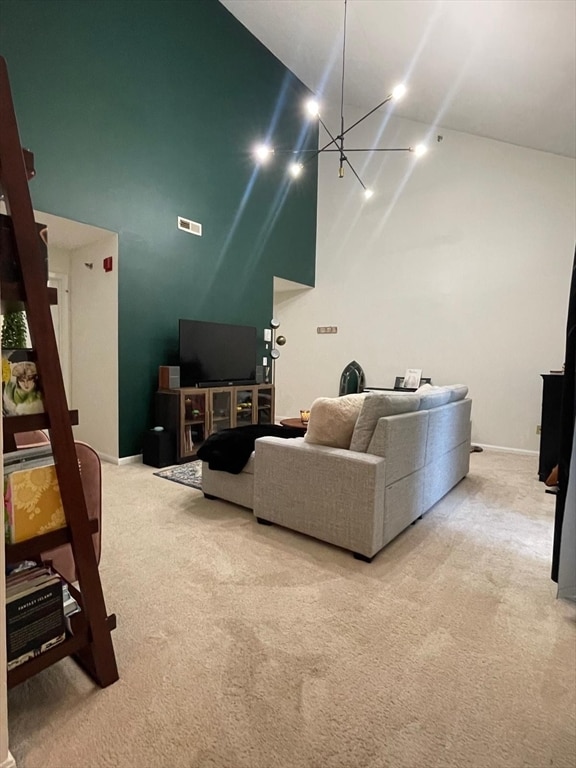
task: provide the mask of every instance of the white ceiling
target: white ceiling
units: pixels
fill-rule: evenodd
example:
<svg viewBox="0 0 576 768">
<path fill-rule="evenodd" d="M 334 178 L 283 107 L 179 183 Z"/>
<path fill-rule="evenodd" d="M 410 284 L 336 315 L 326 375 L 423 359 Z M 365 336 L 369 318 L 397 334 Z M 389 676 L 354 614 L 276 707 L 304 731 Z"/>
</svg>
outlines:
<svg viewBox="0 0 576 768">
<path fill-rule="evenodd" d="M 68 250 L 74 250 L 115 234 L 115 233 L 101 228 L 57 216 L 47 213 L 38 211 L 34 211 L 36 221 L 46 225 L 48 229 L 48 245 Z"/>
<path fill-rule="evenodd" d="M 434 126 L 461 131 L 575 158 L 576 152 L 576 0 L 348 0 L 347 19 L 345 103 L 369 110 L 385 98 L 397 82 L 405 82 L 410 89 L 396 109 L 396 114 Z M 225 7 L 314 92 L 335 103 L 340 102 L 344 0 L 220 0 Z"/>
<path fill-rule="evenodd" d="M 34 210 L 34 217 L 36 222 L 46 225 L 48 229 L 48 240 L 49 246 L 57 247 L 68 250 L 74 250 L 115 234 L 115 233 L 101 228 L 53 215 L 49 213 Z M 4 214 L 8 213 L 5 201 L 0 199 L 0 213 Z"/>
</svg>

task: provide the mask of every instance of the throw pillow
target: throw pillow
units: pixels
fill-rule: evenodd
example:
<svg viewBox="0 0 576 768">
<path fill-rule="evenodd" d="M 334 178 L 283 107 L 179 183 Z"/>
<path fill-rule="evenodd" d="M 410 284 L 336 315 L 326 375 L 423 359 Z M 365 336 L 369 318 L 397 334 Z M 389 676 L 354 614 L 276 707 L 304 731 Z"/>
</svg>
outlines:
<svg viewBox="0 0 576 768">
<path fill-rule="evenodd" d="M 419 406 L 420 398 L 417 394 L 395 393 L 382 394 L 376 393 L 371 393 L 366 395 L 365 399 L 353 432 L 350 449 L 355 451 L 366 452 L 379 419 L 383 417 L 416 411 Z"/>
<path fill-rule="evenodd" d="M 362 394 L 351 394 L 335 398 L 318 398 L 312 403 L 307 431 L 305 437 L 306 442 L 340 448 L 349 448 L 354 426 L 366 395 Z"/>
</svg>

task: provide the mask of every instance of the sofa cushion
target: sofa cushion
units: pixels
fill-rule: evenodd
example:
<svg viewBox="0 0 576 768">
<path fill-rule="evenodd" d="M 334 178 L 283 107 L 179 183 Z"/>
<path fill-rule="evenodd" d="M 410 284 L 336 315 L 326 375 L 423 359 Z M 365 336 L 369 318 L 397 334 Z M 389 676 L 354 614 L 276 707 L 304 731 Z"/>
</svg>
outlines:
<svg viewBox="0 0 576 768">
<path fill-rule="evenodd" d="M 388 416 L 417 411 L 420 403 L 420 398 L 416 393 L 410 394 L 396 392 L 387 394 L 367 393 L 355 425 L 350 444 L 350 449 L 355 451 L 366 452 L 379 419 Z"/>
<path fill-rule="evenodd" d="M 447 404 L 451 401 L 451 391 L 446 387 L 435 386 L 428 384 L 420 386 L 416 393 L 420 398 L 419 410 L 427 410 Z"/>
<path fill-rule="evenodd" d="M 449 389 L 451 396 L 450 402 L 453 402 L 465 399 L 467 395 L 468 391 L 468 386 L 461 384 L 456 384 L 452 385 L 448 385 L 444 388 Z"/>
<path fill-rule="evenodd" d="M 318 398 L 312 403 L 307 431 L 305 437 L 306 442 L 340 448 L 349 448 L 356 421 L 366 395 L 362 393 L 342 396 L 335 398 Z"/>
</svg>

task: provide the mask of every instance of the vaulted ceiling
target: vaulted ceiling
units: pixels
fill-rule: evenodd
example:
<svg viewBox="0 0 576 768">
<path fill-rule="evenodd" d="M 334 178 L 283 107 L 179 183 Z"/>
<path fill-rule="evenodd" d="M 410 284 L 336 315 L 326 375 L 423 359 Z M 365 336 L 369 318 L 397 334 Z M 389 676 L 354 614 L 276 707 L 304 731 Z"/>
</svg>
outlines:
<svg viewBox="0 0 576 768">
<path fill-rule="evenodd" d="M 348 0 L 347 13 L 345 103 L 368 111 L 386 97 L 398 82 L 404 82 L 410 90 L 396 108 L 397 115 L 434 126 L 466 132 L 544 151 L 576 157 L 576 2 L 572 0 Z M 341 89 L 344 0 L 221 0 L 224 6 L 319 97 L 339 105 Z"/>
</svg>

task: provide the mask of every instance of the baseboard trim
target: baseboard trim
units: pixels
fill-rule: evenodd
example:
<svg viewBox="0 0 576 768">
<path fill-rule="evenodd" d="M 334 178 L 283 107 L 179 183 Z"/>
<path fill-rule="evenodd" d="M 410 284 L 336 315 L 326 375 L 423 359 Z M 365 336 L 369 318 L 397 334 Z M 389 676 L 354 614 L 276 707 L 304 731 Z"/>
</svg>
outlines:
<svg viewBox="0 0 576 768">
<path fill-rule="evenodd" d="M 120 465 L 139 463 L 142 463 L 142 454 L 126 457 L 121 458 L 117 460 L 117 464 Z"/>
<path fill-rule="evenodd" d="M 100 460 L 105 462 L 110 463 L 117 465 L 119 464 L 119 458 L 116 456 L 109 455 L 104 453 L 98 452 L 99 458 L 102 459 Z"/>
<path fill-rule="evenodd" d="M 0 764 L 0 768 L 16 768 L 16 763 L 13 757 L 9 751 L 6 759 Z"/>
<path fill-rule="evenodd" d="M 478 445 L 484 449 L 501 452 L 508 452 L 512 453 L 529 455 L 538 456 L 540 452 L 533 450 L 521 449 L 509 447 L 493 445 L 478 443 L 472 441 L 472 445 Z"/>
</svg>

